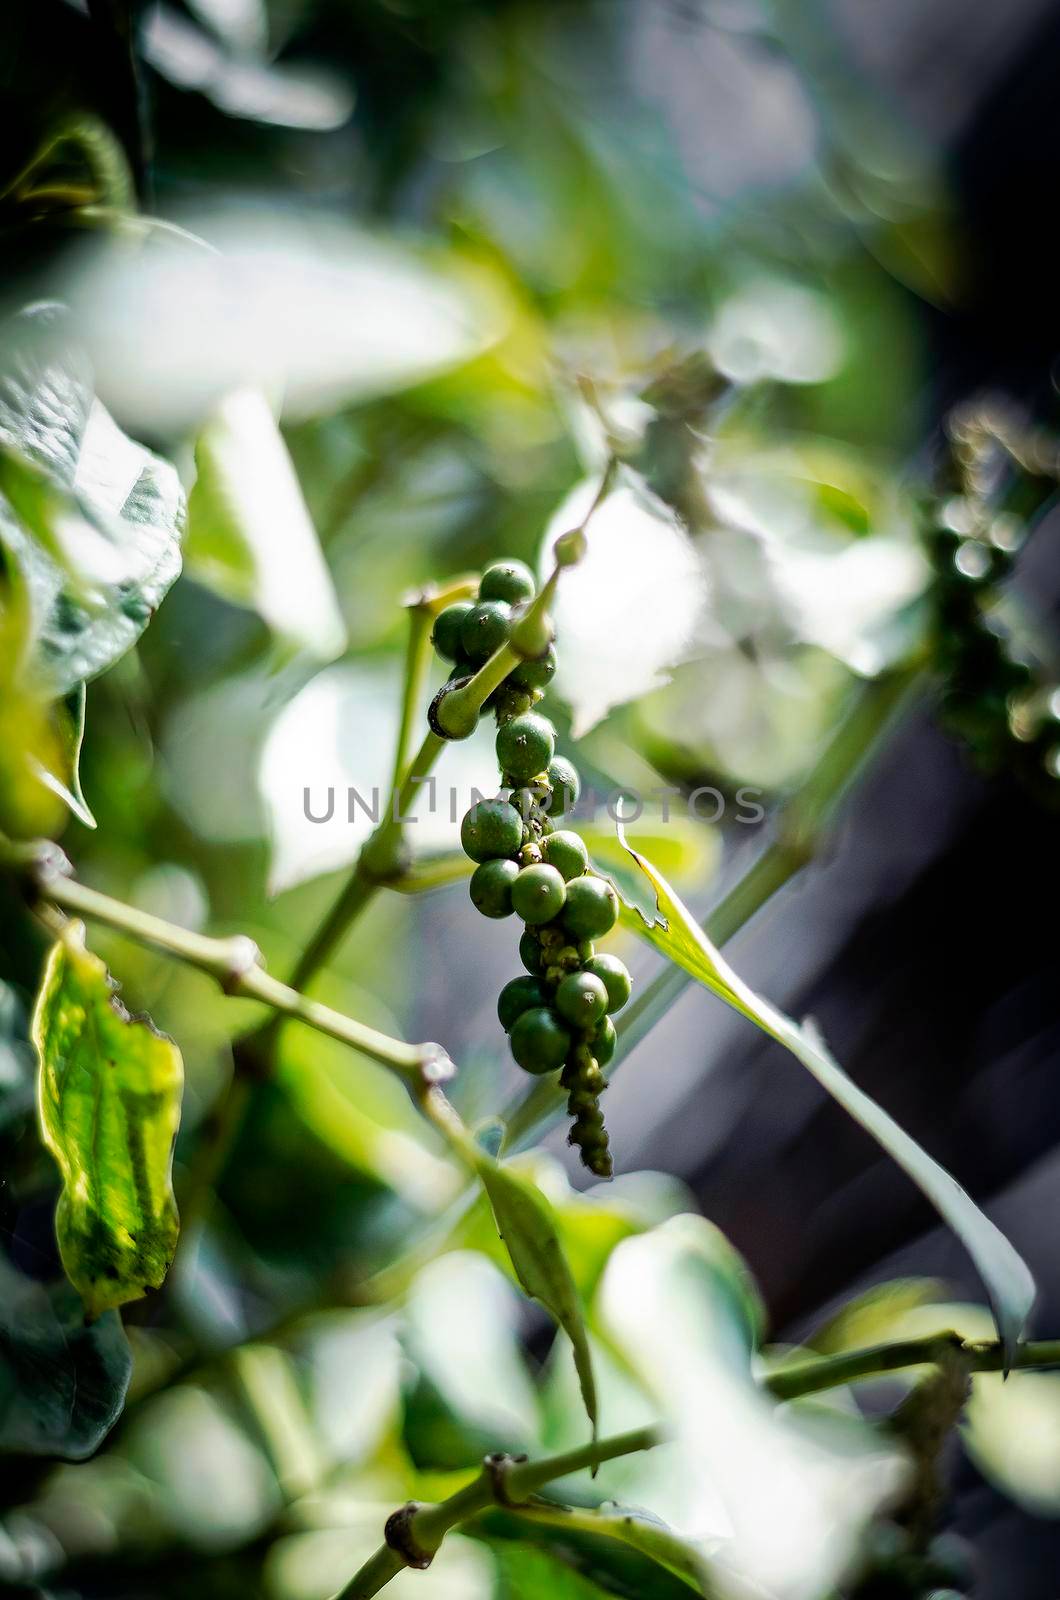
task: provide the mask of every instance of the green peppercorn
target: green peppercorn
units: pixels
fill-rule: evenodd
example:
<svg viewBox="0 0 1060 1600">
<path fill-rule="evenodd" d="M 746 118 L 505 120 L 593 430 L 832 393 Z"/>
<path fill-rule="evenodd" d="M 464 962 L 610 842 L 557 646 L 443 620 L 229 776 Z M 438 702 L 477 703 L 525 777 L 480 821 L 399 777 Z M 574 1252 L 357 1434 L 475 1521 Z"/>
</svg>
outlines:
<svg viewBox="0 0 1060 1600">
<path fill-rule="evenodd" d="M 507 983 L 501 991 L 497 1003 L 498 1018 L 505 1032 L 509 1032 L 517 1019 L 522 1013 L 532 1008 L 546 1006 L 548 997 L 543 986 L 537 978 L 532 976 L 520 976 Z"/>
<path fill-rule="evenodd" d="M 428 709 L 427 719 L 432 732 L 443 740 L 461 740 L 471 736 L 480 722 L 477 708 L 460 705 L 459 691 L 465 679 L 454 680 L 450 679 L 435 695 Z"/>
<path fill-rule="evenodd" d="M 504 799 L 490 799 L 477 802 L 466 812 L 461 825 L 461 842 L 464 852 L 473 860 L 479 863 L 502 857 L 514 857 L 521 847 L 523 824 L 518 812 Z"/>
<path fill-rule="evenodd" d="M 572 945 L 563 945 L 554 958 L 555 964 L 569 973 L 577 970 L 582 966 L 576 947 Z"/>
<path fill-rule="evenodd" d="M 608 994 L 602 980 L 587 972 L 572 972 L 560 983 L 555 996 L 555 1005 L 562 1017 L 581 1030 L 593 1029 L 604 1019 L 608 1004 Z"/>
<path fill-rule="evenodd" d="M 498 726 L 530 710 L 533 704 L 532 694 L 512 685 L 510 678 L 503 682 L 489 695 L 484 703 L 484 708 L 493 712 L 497 720 Z"/>
<path fill-rule="evenodd" d="M 463 623 L 473 608 L 473 602 L 466 600 L 455 602 L 444 609 L 435 619 L 432 632 L 432 642 L 439 655 L 452 662 L 458 662 L 462 655 L 461 632 Z"/>
<path fill-rule="evenodd" d="M 524 1070 L 536 1074 L 542 1074 L 559 1069 L 563 1064 L 571 1044 L 571 1035 L 554 1010 L 545 1005 L 524 1011 L 515 1021 L 510 1034 L 510 1045 L 514 1058 Z"/>
<path fill-rule="evenodd" d="M 512 605 L 533 597 L 536 590 L 535 580 L 529 567 L 519 560 L 509 560 L 492 564 L 483 572 L 478 593 L 481 600 L 500 600 Z"/>
<path fill-rule="evenodd" d="M 534 818 L 539 818 L 541 814 L 539 807 L 547 792 L 543 786 L 525 786 L 512 789 L 508 802 L 517 809 L 525 823 Z"/>
<path fill-rule="evenodd" d="M 549 922 L 562 910 L 566 893 L 563 879 L 555 868 L 544 864 L 528 866 L 519 871 L 511 891 L 513 907 L 524 922 L 533 925 Z"/>
<path fill-rule="evenodd" d="M 609 1017 L 605 1016 L 592 1037 L 590 1046 L 599 1066 L 603 1067 L 609 1064 L 614 1055 L 617 1044 L 617 1034 L 614 1026 Z"/>
<path fill-rule="evenodd" d="M 508 681 L 520 689 L 526 691 L 543 690 L 548 686 L 556 671 L 558 660 L 555 648 L 550 645 L 544 655 L 535 659 L 525 660 L 510 673 Z"/>
<path fill-rule="evenodd" d="M 547 863 L 555 867 L 568 882 L 582 875 L 588 867 L 588 853 L 582 838 L 573 831 L 555 831 L 544 839 L 541 846 L 542 856 Z"/>
<path fill-rule="evenodd" d="M 607 992 L 608 999 L 607 1012 L 612 1014 L 618 1011 L 628 1002 L 631 992 L 631 977 L 624 963 L 615 956 L 608 954 L 590 955 L 584 963 L 584 970 L 601 980 Z"/>
<path fill-rule="evenodd" d="M 529 712 L 510 720 L 499 728 L 496 741 L 497 757 L 503 772 L 510 776 L 518 783 L 526 783 L 547 768 L 553 757 L 555 746 L 555 734 L 552 724 L 540 714 Z"/>
<path fill-rule="evenodd" d="M 483 915 L 496 919 L 504 918 L 512 913 L 512 887 L 519 874 L 519 869 L 515 862 L 507 859 L 490 859 L 478 866 L 472 875 L 469 887 L 472 902 Z"/>
<path fill-rule="evenodd" d="M 581 792 L 580 779 L 576 769 L 570 761 L 560 756 L 552 760 L 547 768 L 547 779 L 552 792 L 548 812 L 554 818 L 560 816 L 572 810 L 577 804 Z"/>
<path fill-rule="evenodd" d="M 482 665 L 508 638 L 511 625 L 511 608 L 502 601 L 481 601 L 471 608 L 461 625 L 461 646 L 464 654 L 476 665 Z"/>
<path fill-rule="evenodd" d="M 614 888 L 603 878 L 588 873 L 567 884 L 564 912 L 564 924 L 575 940 L 601 937 L 611 930 L 618 918 L 618 900 Z"/>
<path fill-rule="evenodd" d="M 535 933 L 527 929 L 520 938 L 518 950 L 520 958 L 528 972 L 536 976 L 541 970 L 543 952 L 539 941 Z"/>
</svg>

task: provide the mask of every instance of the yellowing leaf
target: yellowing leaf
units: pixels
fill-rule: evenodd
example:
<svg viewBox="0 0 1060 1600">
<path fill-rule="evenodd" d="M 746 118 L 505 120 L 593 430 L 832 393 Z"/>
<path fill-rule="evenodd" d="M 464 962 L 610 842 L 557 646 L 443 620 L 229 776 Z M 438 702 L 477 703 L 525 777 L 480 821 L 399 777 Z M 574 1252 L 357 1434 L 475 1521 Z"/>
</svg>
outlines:
<svg viewBox="0 0 1060 1600">
<path fill-rule="evenodd" d="M 945 1169 L 935 1161 L 878 1105 L 848 1077 L 829 1052 L 811 1020 L 798 1024 L 755 992 L 737 976 L 660 873 L 627 843 L 626 848 L 655 889 L 659 917 L 650 923 L 638 913 L 624 917 L 672 961 L 783 1045 L 809 1070 L 827 1092 L 871 1135 L 921 1190 L 967 1249 L 990 1295 L 999 1332 L 1009 1358 L 1020 1337 L 1035 1298 L 1035 1285 L 1030 1271 L 1013 1246 Z"/>
<path fill-rule="evenodd" d="M 179 1048 L 144 1018 L 131 1018 L 116 996 L 116 986 L 102 961 L 86 949 L 82 924 L 70 923 L 49 954 L 33 1018 L 31 1034 L 39 1056 L 38 1101 L 43 1140 L 57 1162 L 63 1183 L 55 1225 L 64 1269 L 82 1297 L 90 1318 L 140 1297 L 163 1282 L 175 1250 L 179 1224 L 171 1180 L 172 1151 L 179 1121 L 183 1066 Z"/>
</svg>

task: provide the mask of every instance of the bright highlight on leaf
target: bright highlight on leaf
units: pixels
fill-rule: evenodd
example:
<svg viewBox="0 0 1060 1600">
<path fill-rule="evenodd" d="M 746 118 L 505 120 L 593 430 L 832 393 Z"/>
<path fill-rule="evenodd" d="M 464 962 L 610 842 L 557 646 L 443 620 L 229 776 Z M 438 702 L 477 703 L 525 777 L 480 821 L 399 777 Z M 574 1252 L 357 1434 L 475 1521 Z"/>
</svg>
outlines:
<svg viewBox="0 0 1060 1600">
<path fill-rule="evenodd" d="M 584 736 L 614 708 L 669 682 L 670 670 L 689 648 L 706 596 L 706 581 L 698 553 L 673 512 L 647 490 L 639 476 L 628 472 L 596 510 L 586 530 L 587 547 L 584 559 L 565 573 L 555 604 L 556 631 L 564 645 L 555 685 L 571 707 L 574 737 Z M 599 489 L 598 479 L 587 479 L 573 490 L 551 519 L 542 544 L 542 571 L 548 570 L 556 540 L 583 521 Z"/>
<path fill-rule="evenodd" d="M 32 1023 L 32 1038 L 39 1056 L 38 1102 L 43 1140 L 56 1160 L 63 1181 L 55 1225 L 66 1275 L 81 1294 L 89 1317 L 139 1298 L 162 1284 L 176 1248 L 179 1224 L 171 1180 L 172 1152 L 179 1121 L 184 1069 L 179 1049 L 146 1018 L 132 1018 L 118 1000 L 115 984 L 102 961 L 85 948 L 83 925 L 72 921 L 49 953 Z"/>
<path fill-rule="evenodd" d="M 1035 1285 L 1029 1269 L 1009 1241 L 948 1172 L 935 1161 L 898 1124 L 842 1071 L 810 1019 L 798 1024 L 752 990 L 734 972 L 660 873 L 626 842 L 620 823 L 618 835 L 655 890 L 659 917 L 651 923 L 637 909 L 626 908 L 622 919 L 643 935 L 670 960 L 741 1013 L 796 1056 L 833 1098 L 869 1133 L 916 1184 L 968 1250 L 990 1295 L 999 1334 L 1010 1360 L 1035 1300 Z"/>
<path fill-rule="evenodd" d="M 280 639 L 323 660 L 331 660 L 345 649 L 346 631 L 328 570 L 283 438 L 262 392 L 245 388 L 226 396 L 200 433 L 195 453 L 198 476 L 189 500 L 186 557 L 190 572 L 230 601 L 255 608 Z"/>
<path fill-rule="evenodd" d="M 71 338 L 63 308 L 51 305 L 27 309 L 4 324 L 0 337 L 0 548 L 20 574 L 33 623 L 32 685 L 59 698 L 113 665 L 138 639 L 181 569 L 179 544 L 185 510 L 183 493 L 174 467 L 127 437 L 95 396 L 82 351 Z"/>
<path fill-rule="evenodd" d="M 864 1424 L 847 1420 L 809 1425 L 797 1415 L 773 1405 L 758 1389 L 751 1367 L 758 1311 L 737 1254 L 704 1218 L 687 1214 L 619 1244 L 608 1263 L 594 1309 L 610 1343 L 655 1399 L 671 1432 L 676 1481 L 667 1497 L 667 1518 L 682 1538 L 658 1539 L 653 1558 L 688 1577 L 707 1568 L 723 1594 L 770 1596 L 770 1600 L 814 1600 L 831 1593 L 855 1554 L 862 1528 L 902 1482 L 903 1468 L 896 1449 Z"/>
</svg>

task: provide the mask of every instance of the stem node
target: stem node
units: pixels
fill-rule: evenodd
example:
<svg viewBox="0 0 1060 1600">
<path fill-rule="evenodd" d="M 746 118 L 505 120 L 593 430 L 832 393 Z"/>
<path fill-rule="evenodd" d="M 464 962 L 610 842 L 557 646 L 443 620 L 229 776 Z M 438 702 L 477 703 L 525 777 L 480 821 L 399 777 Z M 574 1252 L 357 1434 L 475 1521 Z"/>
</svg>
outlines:
<svg viewBox="0 0 1060 1600">
<path fill-rule="evenodd" d="M 435 1551 L 425 1551 L 416 1541 L 414 1534 L 414 1518 L 423 1509 L 422 1502 L 409 1501 L 389 1515 L 384 1528 L 384 1541 L 399 1556 L 406 1566 L 418 1570 L 425 1570 L 431 1565 Z"/>
</svg>

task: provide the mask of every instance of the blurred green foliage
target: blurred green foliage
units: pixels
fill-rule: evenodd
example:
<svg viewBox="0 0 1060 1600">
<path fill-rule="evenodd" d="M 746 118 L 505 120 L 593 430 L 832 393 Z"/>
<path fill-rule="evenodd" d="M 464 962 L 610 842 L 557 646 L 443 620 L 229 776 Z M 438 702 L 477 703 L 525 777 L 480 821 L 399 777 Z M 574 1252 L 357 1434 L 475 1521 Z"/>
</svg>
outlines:
<svg viewBox="0 0 1060 1600">
<path fill-rule="evenodd" d="M 744 788 L 768 810 L 798 787 L 861 684 L 924 649 L 926 576 L 906 462 L 920 440 L 925 366 L 917 299 L 957 295 L 954 239 L 940 182 L 868 95 L 854 118 L 843 78 L 815 59 L 796 9 L 514 0 L 197 0 L 146 6 L 15 2 L 0 21 L 0 76 L 13 116 L 0 167 L 5 322 L 0 360 L 0 828 L 13 839 L 61 835 L 84 881 L 185 929 L 251 935 L 274 972 L 289 972 L 368 830 L 343 812 L 346 785 L 387 786 L 396 735 L 406 593 L 510 554 L 540 567 L 570 505 L 616 453 L 637 485 L 585 561 L 581 598 L 559 617 L 570 677 L 559 681 L 561 733 L 596 791 L 673 789 L 673 821 L 654 803 L 630 835 L 701 910 Z M 0 884 L 0 1440 L 0 1587 L 63 1592 L 324 1599 L 370 1554 L 394 1505 L 449 1494 L 488 1449 L 548 1451 L 585 1442 L 572 1350 L 517 1293 L 484 1196 L 469 1201 L 450 1153 L 385 1070 L 321 1035 L 289 1027 L 163 1292 L 125 1317 L 133 1368 L 125 1417 L 93 1461 L 68 1466 L 104 1440 L 130 1372 L 115 1312 L 86 1327 L 72 1312 L 51 1229 L 57 1179 L 35 1136 L 27 1021 L 45 937 L 7 880 Z M 538 1152 L 524 1168 L 550 1202 L 571 1277 L 560 1320 L 592 1354 L 603 1432 L 672 1417 L 678 1444 L 562 1485 L 568 1503 L 633 1505 L 686 1533 L 692 1580 L 658 1557 L 664 1538 L 556 1528 L 498 1509 L 447 1541 L 429 1573 L 401 1575 L 394 1594 L 509 1600 L 712 1592 L 707 1564 L 720 1541 L 752 1554 L 763 1505 L 793 1508 L 757 1549 L 763 1583 L 786 1561 L 824 1594 L 864 1560 L 860 1531 L 902 1479 L 897 1457 L 856 1413 L 794 1418 L 767 1405 L 751 1376 L 762 1316 L 746 1271 L 673 1178 L 640 1173 L 583 1196 Z M 430 900 L 387 894 L 353 931 L 317 988 L 323 1001 L 395 1036 L 443 1038 L 462 1065 L 453 1098 L 477 1130 L 486 1171 L 514 1073 L 501 1061 L 490 993 L 471 993 L 479 961 L 461 882 Z M 91 946 L 121 978 L 124 1000 L 178 1040 L 187 1075 L 174 1178 L 181 1193 L 233 1072 L 232 1047 L 259 1012 L 149 949 L 97 928 Z M 769 150 L 711 110 L 681 65 L 703 55 L 781 107 Z M 1039 1505 L 1056 1447 L 1051 1398 L 1047 1438 L 1028 1477 L 984 1401 L 972 1449 L 997 1480 Z M 492 758 L 474 740 L 447 753 L 447 784 L 489 783 Z M 456 817 L 420 817 L 419 855 L 436 868 L 456 846 Z M 25 344 L 25 305 L 65 302 L 62 343 Z M 339 790 L 335 827 L 305 823 L 303 789 Z M 594 852 L 630 886 L 605 815 L 584 830 Z M 723 801 L 725 824 L 677 811 L 706 785 Z M 681 1430 L 698 1417 L 713 1445 L 690 1466 Z"/>
</svg>

